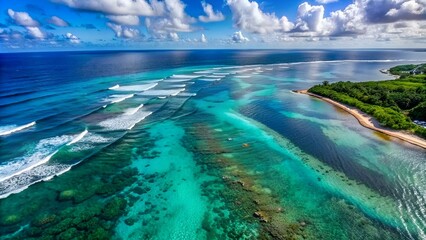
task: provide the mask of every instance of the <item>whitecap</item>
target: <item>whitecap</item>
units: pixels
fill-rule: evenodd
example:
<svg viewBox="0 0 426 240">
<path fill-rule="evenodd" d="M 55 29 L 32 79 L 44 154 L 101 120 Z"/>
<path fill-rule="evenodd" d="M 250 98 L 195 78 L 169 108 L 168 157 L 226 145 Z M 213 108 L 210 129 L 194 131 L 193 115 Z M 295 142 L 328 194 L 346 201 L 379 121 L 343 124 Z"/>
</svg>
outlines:
<svg viewBox="0 0 426 240">
<path fill-rule="evenodd" d="M 226 76 L 214 75 L 207 75 L 203 77 L 203 79 L 208 78 L 220 78 L 218 77 L 222 78 Z"/>
<path fill-rule="evenodd" d="M 186 84 L 167 84 L 166 87 L 169 88 L 185 88 L 186 86 Z"/>
<path fill-rule="evenodd" d="M 230 74 L 229 72 L 214 72 L 213 75 L 222 76 L 226 76 Z"/>
<path fill-rule="evenodd" d="M 141 108 L 145 105 L 141 104 L 137 107 L 135 108 L 130 108 L 126 110 L 125 111 L 124 115 L 132 115 L 134 114 L 141 109 Z"/>
<path fill-rule="evenodd" d="M 144 91 L 151 89 L 158 85 L 158 83 L 150 83 L 148 84 L 133 85 L 125 86 L 121 86 L 121 87 L 114 90 L 118 91 L 133 91 L 137 92 Z"/>
<path fill-rule="evenodd" d="M 80 142 L 83 143 L 107 143 L 112 141 L 112 139 L 110 138 L 105 137 L 98 134 L 90 133 Z"/>
<path fill-rule="evenodd" d="M 181 82 L 185 82 L 193 80 L 194 79 L 190 79 L 189 78 L 185 79 L 170 79 L 164 80 L 164 82 L 175 83 Z"/>
<path fill-rule="evenodd" d="M 114 118 L 107 119 L 103 121 L 101 121 L 98 125 L 109 130 L 128 130 L 132 129 L 135 125 L 136 124 L 143 120 L 147 117 L 152 114 L 152 112 L 142 111 L 137 111 L 135 114 L 131 115 L 122 114 Z"/>
<path fill-rule="evenodd" d="M 34 120 L 33 122 L 19 126 L 15 125 L 11 125 L 1 126 L 0 129 L 0 136 L 8 135 L 12 133 L 17 132 L 35 125 L 36 123 Z"/>
<path fill-rule="evenodd" d="M 117 84 L 113 86 L 107 89 L 111 90 L 118 89 L 120 86 L 121 85 Z"/>
<path fill-rule="evenodd" d="M 201 71 L 193 72 L 196 74 L 209 74 L 213 72 L 211 71 L 205 70 L 207 71 Z"/>
<path fill-rule="evenodd" d="M 180 78 L 178 79 L 183 78 L 187 78 L 192 79 L 197 78 L 202 76 L 204 75 L 187 75 L 179 74 L 175 74 L 169 77 L 172 78 Z"/>
<path fill-rule="evenodd" d="M 246 68 L 239 71 L 240 72 L 254 71 L 258 69 L 257 68 Z"/>
<path fill-rule="evenodd" d="M 66 144 L 68 146 L 73 144 L 81 140 L 88 132 L 87 128 L 86 130 L 85 130 L 81 133 L 77 135 L 73 140 Z"/>
<path fill-rule="evenodd" d="M 183 93 L 179 93 L 178 96 L 185 97 L 192 97 L 198 95 L 196 93 L 182 92 Z"/>
<path fill-rule="evenodd" d="M 84 151 L 95 148 L 97 146 L 100 144 L 104 144 L 112 142 L 115 139 L 105 137 L 98 134 L 91 133 L 89 132 L 83 139 L 78 142 L 78 144 L 74 144 L 70 149 L 70 151 L 75 152 Z"/>
<path fill-rule="evenodd" d="M 181 91 L 177 91 L 175 92 L 170 95 L 170 96 L 174 96 L 178 95 Z"/>
<path fill-rule="evenodd" d="M 19 175 L 16 175 L 4 181 L 0 182 L 0 199 L 6 198 L 12 194 L 18 193 L 26 189 L 31 185 L 43 181 L 47 181 L 51 179 L 56 176 L 58 176 L 70 170 L 73 165 L 58 164 L 56 165 L 43 165 L 35 167 L 31 171 L 25 172 Z"/>
<path fill-rule="evenodd" d="M 201 78 L 203 79 L 199 79 L 197 80 L 211 82 L 217 81 L 220 81 L 222 78 Z"/>
<path fill-rule="evenodd" d="M 18 157 L 7 163 L 3 165 L 0 165 L 0 182 L 1 182 L 10 178 L 28 171 L 32 169 L 49 161 L 53 155 L 57 153 L 62 146 L 72 141 L 75 136 L 66 135 L 62 135 L 64 136 L 59 136 L 40 140 L 37 144 L 34 149 L 30 151 L 22 157 Z"/>
<path fill-rule="evenodd" d="M 126 95 L 111 95 L 109 99 L 105 100 L 110 102 L 113 103 L 117 103 L 125 100 L 129 98 L 131 98 L 135 95 L 133 94 L 130 94 Z"/>
<path fill-rule="evenodd" d="M 181 92 L 185 90 L 185 88 L 179 88 L 177 89 L 158 90 L 149 90 L 139 94 L 139 95 L 144 96 L 158 96 L 156 97 L 165 96 L 174 96 Z"/>
</svg>

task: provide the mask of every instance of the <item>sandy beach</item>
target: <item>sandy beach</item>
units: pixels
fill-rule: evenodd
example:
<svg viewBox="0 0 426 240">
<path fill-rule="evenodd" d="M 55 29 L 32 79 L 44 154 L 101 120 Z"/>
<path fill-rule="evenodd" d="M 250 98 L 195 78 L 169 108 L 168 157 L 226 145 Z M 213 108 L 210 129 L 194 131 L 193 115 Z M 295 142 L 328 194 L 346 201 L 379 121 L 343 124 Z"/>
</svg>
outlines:
<svg viewBox="0 0 426 240">
<path fill-rule="evenodd" d="M 359 110 L 354 108 L 351 108 L 345 105 L 328 98 L 315 94 L 308 92 L 308 90 L 295 90 L 294 92 L 302 94 L 306 94 L 310 96 L 315 97 L 331 104 L 337 107 L 354 116 L 362 126 L 379 132 L 399 139 L 420 147 L 426 149 L 426 140 L 420 138 L 413 135 L 409 134 L 399 131 L 394 131 L 378 127 L 373 124 L 372 118 Z"/>
</svg>

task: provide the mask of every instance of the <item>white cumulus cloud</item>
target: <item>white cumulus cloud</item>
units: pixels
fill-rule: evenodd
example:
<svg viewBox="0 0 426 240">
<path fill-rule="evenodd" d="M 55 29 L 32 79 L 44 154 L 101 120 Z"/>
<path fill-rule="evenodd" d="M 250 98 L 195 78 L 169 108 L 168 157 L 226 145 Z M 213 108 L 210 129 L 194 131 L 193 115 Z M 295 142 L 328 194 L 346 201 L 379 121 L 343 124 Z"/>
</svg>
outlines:
<svg viewBox="0 0 426 240">
<path fill-rule="evenodd" d="M 207 39 L 205 35 L 203 34 L 201 34 L 200 41 L 200 42 L 205 43 L 207 43 Z"/>
<path fill-rule="evenodd" d="M 324 27 L 323 32 L 324 35 L 334 36 L 338 36 L 351 35 L 353 36 L 366 33 L 367 27 L 364 23 L 364 9 L 361 7 L 359 1 L 349 4 L 346 8 L 342 10 L 338 10 L 330 13 L 330 17 L 326 18 L 323 23 L 324 23 Z"/>
<path fill-rule="evenodd" d="M 125 25 L 132 25 L 134 26 L 139 25 L 139 16 L 133 15 L 107 15 L 106 17 L 111 21 L 118 24 Z"/>
<path fill-rule="evenodd" d="M 59 27 L 68 27 L 69 25 L 69 23 L 62 19 L 56 16 L 52 16 L 48 21 L 49 23 Z"/>
<path fill-rule="evenodd" d="M 138 30 L 128 26 L 136 26 L 140 25 L 140 21 L 139 17 L 145 17 L 145 23 L 147 31 L 151 34 L 152 39 L 170 39 L 170 33 L 187 32 L 191 32 L 196 29 L 191 25 L 197 21 L 185 12 L 185 4 L 180 0 L 50 0 L 56 3 L 62 4 L 78 10 L 98 12 L 104 14 L 109 21 L 108 26 L 113 29 L 117 36 L 131 38 L 139 34 Z M 216 17 L 220 16 L 216 14 L 209 17 Z"/>
<path fill-rule="evenodd" d="M 67 33 L 66 32 L 65 37 L 70 43 L 76 44 L 80 43 L 80 39 L 78 37 L 71 33 Z"/>
<path fill-rule="evenodd" d="M 168 39 L 172 41 L 179 41 L 179 35 L 175 32 L 170 32 L 168 35 Z"/>
<path fill-rule="evenodd" d="M 27 30 L 29 35 L 34 38 L 40 39 L 44 38 L 44 33 L 39 29 L 41 28 L 35 27 L 26 27 Z"/>
<path fill-rule="evenodd" d="M 216 13 L 213 9 L 212 5 L 207 3 L 203 1 L 204 2 L 201 2 L 203 9 L 206 15 L 207 16 L 199 16 L 199 20 L 203 22 L 214 22 L 223 21 L 225 18 L 221 11 L 216 11 Z"/>
<path fill-rule="evenodd" d="M 243 35 L 241 31 L 238 31 L 234 33 L 231 39 L 233 42 L 238 43 L 248 42 L 249 40 L 248 38 Z"/>
<path fill-rule="evenodd" d="M 329 3 L 336 2 L 339 0 L 316 0 L 317 3 L 322 4 L 328 4 Z"/>
<path fill-rule="evenodd" d="M 21 26 L 28 27 L 35 27 L 39 25 L 39 23 L 32 18 L 27 12 L 16 12 L 13 10 L 12 9 L 8 9 L 8 11 L 7 11 L 10 18 L 12 18 L 15 22 L 17 24 Z"/>
<path fill-rule="evenodd" d="M 189 16 L 185 12 L 185 5 L 179 0 L 166 0 L 163 2 L 158 2 L 156 6 L 157 11 L 160 11 L 162 17 L 151 17 L 145 19 L 145 24 L 148 31 L 154 39 L 170 39 L 175 40 L 174 38 L 170 38 L 171 35 L 178 34 L 175 32 L 191 32 L 195 29 L 190 25 L 196 20 Z"/>
<path fill-rule="evenodd" d="M 289 31 L 293 28 L 293 24 L 285 17 L 278 19 L 274 13 L 265 13 L 259 8 L 259 4 L 255 1 L 243 0 L 227 0 L 227 3 L 231 10 L 233 15 L 234 26 L 240 29 L 253 33 L 264 34 L 271 33 L 277 31 Z"/>
<path fill-rule="evenodd" d="M 357 3 L 365 9 L 365 17 L 368 23 L 382 23 L 395 22 L 403 20 L 426 20 L 426 0 L 356 0 Z"/>
<path fill-rule="evenodd" d="M 149 16 L 153 16 L 156 14 L 153 8 L 147 1 L 143 0 L 81 0 L 52 0 L 53 2 L 63 4 L 69 7 L 77 9 L 92 11 L 100 12 L 113 15 L 128 15 Z M 156 3 L 156 0 L 152 1 Z"/>
<path fill-rule="evenodd" d="M 139 30 L 125 26 L 120 25 L 112 23 L 107 23 L 107 26 L 111 28 L 115 33 L 115 36 L 121 38 L 134 38 L 138 36 L 139 34 Z"/>
<path fill-rule="evenodd" d="M 322 5 L 318 6 L 311 6 L 309 3 L 305 2 L 301 4 L 300 4 L 298 8 L 297 14 L 297 18 L 296 22 L 295 29 L 301 31 L 313 31 L 315 32 L 321 30 L 323 18 L 324 16 L 324 8 Z"/>
<path fill-rule="evenodd" d="M 16 12 L 12 9 L 8 9 L 8 13 L 9 17 L 15 21 L 15 23 L 21 26 L 26 28 L 28 35 L 32 38 L 41 39 L 45 37 L 44 34 L 38 26 L 40 24 L 32 18 L 28 13 L 24 12 Z"/>
<path fill-rule="evenodd" d="M 426 19 L 426 1 L 417 0 L 408 0 L 410 1 L 405 1 L 401 4 L 396 6 L 395 7 L 390 9 L 385 15 L 392 19 L 409 19 L 413 20 L 418 19 Z"/>
</svg>

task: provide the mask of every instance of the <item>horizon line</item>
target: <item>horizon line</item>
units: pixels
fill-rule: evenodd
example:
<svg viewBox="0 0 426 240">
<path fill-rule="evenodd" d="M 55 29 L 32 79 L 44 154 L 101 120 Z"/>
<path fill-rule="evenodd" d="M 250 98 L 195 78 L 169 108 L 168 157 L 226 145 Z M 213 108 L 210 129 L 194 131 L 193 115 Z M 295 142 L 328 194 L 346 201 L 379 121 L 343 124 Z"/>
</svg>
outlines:
<svg viewBox="0 0 426 240">
<path fill-rule="evenodd" d="M 174 48 L 154 49 L 150 48 L 144 49 L 72 49 L 50 50 L 21 51 L 14 51 L 4 52 L 0 50 L 0 54 L 28 53 L 50 53 L 73 52 L 135 52 L 174 51 L 227 51 L 231 50 L 236 51 L 268 51 L 272 50 L 289 51 L 335 51 L 342 50 L 340 51 L 357 50 L 385 50 L 418 51 L 426 51 L 426 48 L 389 48 L 373 47 L 375 48 L 201 48 Z"/>
</svg>

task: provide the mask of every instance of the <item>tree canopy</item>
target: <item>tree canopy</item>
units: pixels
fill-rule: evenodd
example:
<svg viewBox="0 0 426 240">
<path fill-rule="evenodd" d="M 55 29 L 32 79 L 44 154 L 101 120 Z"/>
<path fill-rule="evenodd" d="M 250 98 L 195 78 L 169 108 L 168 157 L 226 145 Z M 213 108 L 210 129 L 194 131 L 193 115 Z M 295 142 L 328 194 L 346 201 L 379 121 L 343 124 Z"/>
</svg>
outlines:
<svg viewBox="0 0 426 240">
<path fill-rule="evenodd" d="M 400 78 L 395 80 L 362 82 L 342 82 L 330 83 L 324 80 L 323 84 L 312 87 L 309 91 L 316 94 L 327 97 L 342 103 L 355 107 L 377 119 L 382 125 L 393 129 L 408 130 L 426 138 L 426 129 L 413 123 L 412 120 L 417 120 L 426 121 L 426 74 L 421 74 L 415 75 L 411 74 L 407 74 L 407 72 L 425 67 L 425 63 L 420 65 L 404 65 L 395 67 L 390 69 L 390 73 L 400 75 Z"/>
</svg>

